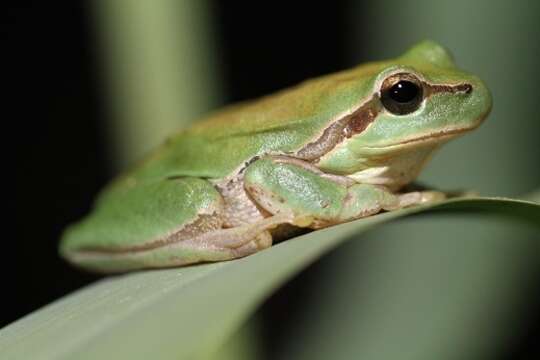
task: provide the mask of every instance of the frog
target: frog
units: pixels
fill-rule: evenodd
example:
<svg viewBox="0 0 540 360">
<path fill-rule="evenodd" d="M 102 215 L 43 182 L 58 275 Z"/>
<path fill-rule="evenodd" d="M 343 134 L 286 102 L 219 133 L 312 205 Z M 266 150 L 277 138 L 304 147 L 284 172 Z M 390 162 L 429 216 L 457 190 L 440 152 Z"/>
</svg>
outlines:
<svg viewBox="0 0 540 360">
<path fill-rule="evenodd" d="M 291 238 L 303 231 L 312 231 L 386 212 L 439 201 L 446 197 L 444 192 L 432 190 L 409 190 L 410 186 L 433 155 L 443 144 L 477 128 L 489 114 L 492 104 L 490 91 L 480 78 L 458 68 L 451 54 L 444 46 L 426 39 L 395 58 L 364 63 L 353 68 L 307 80 L 289 88 L 257 99 L 226 106 L 167 138 L 165 142 L 125 172 L 114 179 L 99 193 L 89 214 L 81 220 L 67 227 L 61 238 L 59 252 L 69 262 L 88 270 L 108 273 L 153 268 L 173 267 L 237 259 L 268 249 L 273 243 Z"/>
</svg>

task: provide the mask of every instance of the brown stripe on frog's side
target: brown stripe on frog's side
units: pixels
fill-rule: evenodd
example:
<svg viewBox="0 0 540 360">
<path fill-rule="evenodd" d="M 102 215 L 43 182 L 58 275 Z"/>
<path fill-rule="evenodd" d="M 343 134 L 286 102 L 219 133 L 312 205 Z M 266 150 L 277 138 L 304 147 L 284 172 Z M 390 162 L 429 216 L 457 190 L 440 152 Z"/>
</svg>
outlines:
<svg viewBox="0 0 540 360">
<path fill-rule="evenodd" d="M 209 214 L 199 214 L 194 221 L 183 226 L 179 229 L 172 233 L 144 244 L 127 246 L 116 248 L 106 248 L 98 246 L 85 246 L 75 250 L 79 254 L 92 254 L 96 255 L 103 254 L 123 254 L 141 252 L 147 251 L 167 246 L 187 240 L 204 233 L 221 229 L 222 227 L 223 220 L 220 214 L 216 212 Z"/>
<path fill-rule="evenodd" d="M 327 128 L 318 139 L 306 145 L 295 153 L 295 157 L 305 160 L 310 161 L 316 160 L 327 153 L 331 150 L 344 139 L 348 138 L 365 130 L 370 123 L 375 119 L 381 107 L 378 97 L 374 96 L 352 113 L 336 121 Z"/>
</svg>

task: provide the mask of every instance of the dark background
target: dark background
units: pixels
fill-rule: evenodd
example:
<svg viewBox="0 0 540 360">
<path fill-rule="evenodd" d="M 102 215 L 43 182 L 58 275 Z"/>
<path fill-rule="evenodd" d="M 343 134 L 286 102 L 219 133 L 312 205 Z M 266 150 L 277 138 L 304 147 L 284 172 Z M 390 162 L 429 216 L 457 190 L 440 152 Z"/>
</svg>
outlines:
<svg viewBox="0 0 540 360">
<path fill-rule="evenodd" d="M 58 3 L 32 2 L 8 8 L 4 43 L 8 42 L 14 63 L 6 68 L 10 80 L 14 80 L 11 91 L 15 96 L 9 105 L 16 105 L 12 113 L 4 117 L 4 134 L 16 154 L 15 215 L 14 224 L 14 236 L 4 236 L 2 251 L 2 279 L 0 327 L 98 278 L 73 268 L 61 260 L 56 253 L 57 242 L 63 228 L 87 212 L 96 193 L 113 174 L 113 166 L 105 151 L 104 134 L 109 115 L 102 90 L 104 82 L 91 15 L 83 2 L 67 1 Z M 216 1 L 211 9 L 218 35 L 218 61 L 225 76 L 225 102 L 241 100 L 264 94 L 310 77 L 351 66 L 345 44 L 344 4 L 327 7 L 310 1 L 308 17 L 305 11 L 305 4 L 287 3 L 287 11 L 271 3 L 237 3 Z M 317 264 L 276 294 L 264 307 L 264 314 L 277 318 L 298 307 L 309 284 L 316 281 Z M 525 358 L 536 347 L 535 340 L 540 333 L 537 321 L 535 328 L 527 330 L 521 340 L 499 359 Z M 279 325 L 277 320 L 269 332 L 279 335 Z M 265 15 L 244 17 L 242 13 L 246 11 Z M 325 52 L 321 52 L 320 42 L 324 42 Z M 279 55 L 274 51 L 278 43 L 280 50 Z M 531 297 L 540 298 L 537 293 Z"/>
</svg>

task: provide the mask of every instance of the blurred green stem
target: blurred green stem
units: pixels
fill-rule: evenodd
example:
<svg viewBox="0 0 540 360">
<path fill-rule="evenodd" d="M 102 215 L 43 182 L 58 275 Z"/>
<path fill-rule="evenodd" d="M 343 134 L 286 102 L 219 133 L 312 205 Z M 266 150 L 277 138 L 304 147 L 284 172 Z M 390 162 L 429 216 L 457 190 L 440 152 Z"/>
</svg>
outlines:
<svg viewBox="0 0 540 360">
<path fill-rule="evenodd" d="M 108 129 L 109 150 L 114 167 L 121 168 L 134 161 L 163 141 L 165 137 L 216 105 L 219 97 L 219 81 L 214 56 L 215 48 L 212 35 L 208 1 L 183 1 L 165 0 L 143 1 L 121 0 L 100 0 L 94 2 L 96 26 L 101 41 L 109 106 L 112 120 Z M 241 332 L 219 352 L 219 358 L 250 358 L 257 346 Z"/>
<path fill-rule="evenodd" d="M 112 121 L 108 130 L 109 149 L 115 166 L 122 167 L 132 162 L 158 144 L 173 131 L 185 125 L 216 104 L 219 92 L 216 88 L 216 67 L 213 61 L 215 48 L 212 39 L 207 1 L 183 1 L 165 0 L 143 1 L 119 0 L 99 0 L 94 3 L 96 26 L 101 44 L 108 98 Z"/>
</svg>

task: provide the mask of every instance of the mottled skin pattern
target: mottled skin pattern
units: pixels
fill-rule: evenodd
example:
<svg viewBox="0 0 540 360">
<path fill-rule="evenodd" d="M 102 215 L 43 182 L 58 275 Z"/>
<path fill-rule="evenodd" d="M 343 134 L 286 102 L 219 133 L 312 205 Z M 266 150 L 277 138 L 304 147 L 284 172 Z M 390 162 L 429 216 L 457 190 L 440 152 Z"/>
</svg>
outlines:
<svg viewBox="0 0 540 360">
<path fill-rule="evenodd" d="M 245 256 L 270 246 L 274 237 L 284 238 L 295 228 L 319 228 L 371 215 L 384 210 L 391 210 L 442 198 L 444 194 L 433 192 L 398 193 L 400 189 L 414 180 L 433 152 L 443 143 L 478 126 L 487 115 L 491 106 L 490 93 L 479 79 L 458 69 L 446 50 L 434 42 L 422 42 L 397 59 L 364 64 L 352 69 L 306 81 L 294 87 L 257 100 L 227 107 L 171 137 L 159 148 L 127 173 L 114 180 L 99 196 L 91 214 L 65 231 L 60 250 L 62 255 L 75 264 L 98 271 L 123 271 L 140 268 L 176 266 L 205 261 L 220 261 Z M 396 109 L 381 96 L 403 79 L 414 83 L 420 95 L 412 110 L 399 103 Z"/>
</svg>

